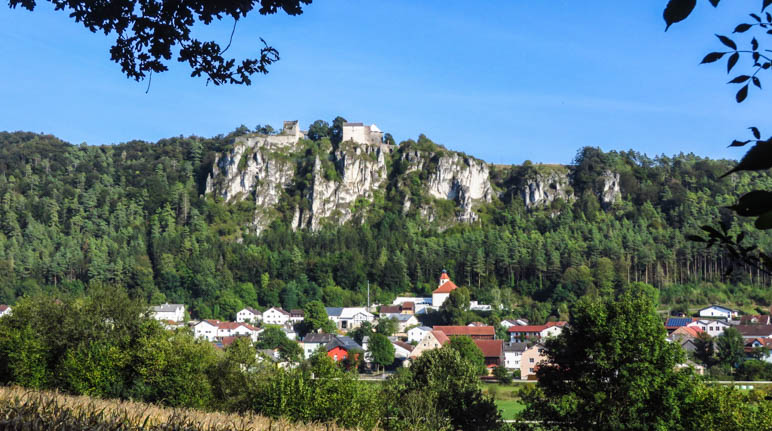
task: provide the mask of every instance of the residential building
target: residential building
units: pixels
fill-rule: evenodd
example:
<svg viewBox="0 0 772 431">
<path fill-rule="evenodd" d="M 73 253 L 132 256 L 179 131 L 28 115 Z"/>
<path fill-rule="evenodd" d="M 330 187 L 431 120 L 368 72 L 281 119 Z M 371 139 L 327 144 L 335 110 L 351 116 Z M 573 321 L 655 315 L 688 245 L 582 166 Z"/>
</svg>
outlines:
<svg viewBox="0 0 772 431">
<path fill-rule="evenodd" d="M 286 311 L 279 307 L 272 307 L 262 313 L 263 324 L 284 325 L 289 322 L 291 317 L 290 313 Z"/>
<path fill-rule="evenodd" d="M 758 348 L 763 348 L 767 351 L 761 356 L 760 360 L 767 362 L 772 363 L 772 339 L 768 338 L 753 338 L 755 339 L 746 340 L 744 351 L 749 355 L 754 354 Z"/>
<path fill-rule="evenodd" d="M 449 337 L 456 336 L 468 336 L 474 339 L 492 340 L 495 339 L 495 328 L 492 326 L 439 326 L 439 325 L 432 328 L 436 331 L 440 331 Z"/>
<path fill-rule="evenodd" d="M 226 322 L 210 319 L 200 322 L 194 326 L 194 336 L 198 338 L 203 338 L 211 342 L 228 337 L 249 337 L 253 341 L 257 341 L 259 334 L 263 331 L 249 324 L 241 322 Z"/>
<path fill-rule="evenodd" d="M 354 350 L 364 351 L 362 347 L 351 338 L 346 336 L 338 336 L 334 336 L 334 338 L 326 346 L 327 356 L 337 362 L 345 360 Z"/>
<path fill-rule="evenodd" d="M 309 359 L 317 349 L 325 346 L 335 338 L 334 334 L 314 333 L 310 334 L 306 335 L 302 342 L 302 345 L 304 353 L 304 358 Z"/>
<path fill-rule="evenodd" d="M 457 289 L 457 287 L 450 279 L 446 271 L 443 271 L 440 277 L 438 288 L 432 292 L 432 306 L 436 308 L 440 308 L 445 301 L 453 290 Z"/>
<path fill-rule="evenodd" d="M 491 305 L 485 304 L 481 304 L 477 301 L 470 301 L 470 305 L 469 309 L 472 311 L 492 311 L 492 309 Z"/>
<path fill-rule="evenodd" d="M 414 343 L 412 342 L 419 343 L 425 336 L 425 335 L 433 330 L 431 327 L 423 326 L 418 326 L 407 331 L 408 343 Z"/>
<path fill-rule="evenodd" d="M 152 317 L 157 320 L 162 321 L 183 322 L 185 315 L 185 306 L 181 304 L 165 304 L 151 307 Z"/>
<path fill-rule="evenodd" d="M 563 320 L 556 322 L 548 322 L 543 325 L 535 325 L 513 326 L 509 327 L 508 331 L 510 336 L 510 342 L 530 340 L 540 340 L 544 338 L 559 336 L 566 324 Z"/>
<path fill-rule="evenodd" d="M 386 314 L 381 316 L 381 319 L 393 319 L 397 322 L 398 328 L 398 333 L 405 333 L 407 327 L 418 325 L 421 323 L 417 319 L 414 315 L 398 313 L 396 314 Z"/>
<path fill-rule="evenodd" d="M 772 325 L 738 325 L 733 327 L 739 331 L 743 338 L 747 339 L 764 338 L 772 338 Z"/>
<path fill-rule="evenodd" d="M 10 315 L 12 310 L 12 307 L 9 306 L 4 304 L 0 304 L 0 317 L 7 315 Z"/>
<path fill-rule="evenodd" d="M 671 317 L 666 320 L 665 325 L 666 330 L 667 329 L 668 333 L 671 333 L 680 327 L 686 326 L 696 320 L 690 317 Z"/>
<path fill-rule="evenodd" d="M 482 352 L 485 361 L 485 365 L 489 370 L 498 366 L 504 364 L 504 357 L 503 340 L 484 340 L 478 339 L 473 341 Z"/>
<path fill-rule="evenodd" d="M 374 322 L 375 317 L 372 313 L 368 312 L 365 307 L 326 307 L 326 311 L 328 315 L 329 319 L 333 321 L 338 329 L 348 330 L 358 328 L 364 322 Z"/>
<path fill-rule="evenodd" d="M 505 368 L 512 370 L 516 369 L 520 369 L 520 365 L 521 359 L 523 352 L 528 348 L 527 343 L 514 343 L 504 344 L 503 348 L 504 352 L 504 364 Z"/>
<path fill-rule="evenodd" d="M 442 331 L 434 330 L 425 335 L 425 336 L 411 352 L 410 359 L 414 359 L 420 356 L 423 352 L 441 347 L 451 341 Z"/>
<path fill-rule="evenodd" d="M 541 344 L 536 344 L 522 352 L 520 364 L 521 380 L 531 380 L 535 378 L 535 373 L 540 363 L 546 362 L 548 358 L 545 353 L 545 347 Z"/>
<path fill-rule="evenodd" d="M 687 325 L 687 327 L 699 328 L 701 330 L 711 336 L 714 337 L 721 335 L 730 325 L 724 321 L 718 320 L 700 319 L 692 322 Z"/>
<path fill-rule="evenodd" d="M 413 303 L 413 314 L 425 314 L 428 310 L 435 309 L 432 305 L 432 297 L 397 297 L 392 303 L 392 305 L 400 305 L 404 307 L 409 306 L 407 303 Z"/>
<path fill-rule="evenodd" d="M 401 305 L 384 305 L 380 307 L 379 312 L 381 316 L 391 314 L 397 314 L 401 313 L 402 309 Z"/>
<path fill-rule="evenodd" d="M 718 305 L 713 305 L 699 310 L 699 317 L 713 317 L 722 318 L 728 320 L 738 316 L 739 312 L 736 310 L 731 309 Z"/>
<path fill-rule="evenodd" d="M 772 316 L 768 315 L 745 315 L 740 317 L 740 325 L 768 325 L 772 324 Z"/>
<path fill-rule="evenodd" d="M 506 329 L 508 329 L 513 326 L 525 326 L 529 324 L 528 320 L 526 319 L 518 318 L 516 319 L 506 319 L 501 321 L 500 325 Z"/>
<path fill-rule="evenodd" d="M 304 319 L 304 311 L 301 309 L 294 309 L 290 310 L 290 320 L 292 324 L 301 323 Z"/>
<path fill-rule="evenodd" d="M 395 350 L 395 360 L 399 360 L 403 361 L 409 358 L 415 347 L 410 344 L 406 343 L 402 341 L 392 341 L 392 345 L 394 346 Z"/>
<path fill-rule="evenodd" d="M 410 301 L 405 301 L 401 306 L 401 313 L 404 314 L 415 314 L 416 310 L 416 306 L 414 302 Z"/>
<path fill-rule="evenodd" d="M 258 310 L 251 307 L 246 307 L 238 312 L 236 316 L 236 322 L 244 322 L 256 324 L 262 320 L 262 313 Z"/>
</svg>

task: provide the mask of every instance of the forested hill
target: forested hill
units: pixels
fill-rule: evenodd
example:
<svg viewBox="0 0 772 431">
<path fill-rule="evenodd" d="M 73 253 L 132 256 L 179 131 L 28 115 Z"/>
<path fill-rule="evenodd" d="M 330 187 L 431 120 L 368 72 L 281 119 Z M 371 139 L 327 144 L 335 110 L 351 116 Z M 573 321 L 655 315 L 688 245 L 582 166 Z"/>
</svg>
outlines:
<svg viewBox="0 0 772 431">
<path fill-rule="evenodd" d="M 704 224 L 718 225 L 735 217 L 722 207 L 733 204 L 737 196 L 754 188 L 772 188 L 768 174 L 745 173 L 718 180 L 735 162 L 684 155 L 651 158 L 637 152 L 605 153 L 593 148 L 581 149 L 572 167 L 529 164 L 518 166 L 489 166 L 490 198 L 475 201 L 473 217 L 460 217 L 464 194 L 454 200 L 439 199 L 425 191 L 433 161 L 449 151 L 425 138 L 404 142 L 382 155 L 387 170 L 384 185 L 369 198 L 353 201 L 349 221 L 341 225 L 327 222 L 297 229 L 296 212 L 305 205 L 313 173 L 308 167 L 325 170 L 326 179 L 335 181 L 341 165 L 327 162 L 342 149 L 333 132 L 317 134 L 285 157 L 292 161 L 291 185 L 280 191 L 269 222 L 255 230 L 256 199 L 226 199 L 206 188 L 217 171 L 216 161 L 233 151 L 236 138 L 250 131 L 243 127 L 228 135 L 211 138 L 172 138 L 153 143 L 135 141 L 111 146 L 73 146 L 52 136 L 21 132 L 0 134 L 0 303 L 12 303 L 21 295 L 50 291 L 57 295 L 80 294 L 92 283 L 120 284 L 156 303 L 167 301 L 188 303 L 195 318 L 232 318 L 242 306 L 297 308 L 316 298 L 331 306 L 363 304 L 368 279 L 375 301 L 388 302 L 398 293 L 427 294 L 444 268 L 458 285 L 467 285 L 475 298 L 538 321 L 565 314 L 568 305 L 584 294 L 630 282 L 646 282 L 659 288 L 663 304 L 728 302 L 747 307 L 772 301 L 769 279 L 742 267 L 725 276 L 728 261 L 721 253 L 683 239 Z M 424 169 L 411 172 L 401 162 L 420 151 L 432 153 Z M 772 250 L 771 236 L 751 230 L 746 240 Z M 541 183 L 540 199 L 534 202 L 526 191 L 535 183 Z M 617 194 L 608 198 L 609 172 L 618 184 Z M 735 220 L 735 229 L 747 222 Z"/>
</svg>

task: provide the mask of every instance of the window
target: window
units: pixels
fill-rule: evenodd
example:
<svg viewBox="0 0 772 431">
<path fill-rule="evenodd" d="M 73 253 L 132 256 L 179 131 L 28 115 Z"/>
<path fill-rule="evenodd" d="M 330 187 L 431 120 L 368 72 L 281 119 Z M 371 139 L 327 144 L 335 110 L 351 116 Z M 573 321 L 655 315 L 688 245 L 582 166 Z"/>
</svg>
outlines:
<svg viewBox="0 0 772 431">
<path fill-rule="evenodd" d="M 534 369 L 533 368 L 529 368 L 529 372 L 532 373 L 533 373 Z"/>
<path fill-rule="evenodd" d="M 532 363 L 534 363 L 534 358 L 529 358 L 529 362 Z"/>
</svg>

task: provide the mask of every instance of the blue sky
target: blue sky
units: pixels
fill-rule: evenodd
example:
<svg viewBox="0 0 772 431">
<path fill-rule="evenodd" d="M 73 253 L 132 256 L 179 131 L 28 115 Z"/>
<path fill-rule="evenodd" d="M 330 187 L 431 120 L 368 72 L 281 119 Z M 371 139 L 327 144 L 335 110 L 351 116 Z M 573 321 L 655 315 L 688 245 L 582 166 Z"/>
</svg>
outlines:
<svg viewBox="0 0 772 431">
<path fill-rule="evenodd" d="M 298 119 L 304 127 L 316 119 L 330 120 L 339 114 L 351 121 L 374 123 L 400 141 L 424 133 L 436 142 L 494 163 L 520 163 L 525 160 L 548 163 L 569 163 L 581 146 L 598 146 L 605 150 L 630 148 L 653 155 L 689 152 L 712 157 L 740 158 L 742 151 L 725 147 L 734 138 L 745 137 L 747 126 L 764 127 L 763 117 L 769 115 L 768 95 L 755 92 L 741 105 L 734 103 L 735 86 L 729 85 L 724 65 L 698 66 L 705 53 L 721 48 L 713 33 L 728 34 L 758 2 L 727 2 L 715 10 L 702 0 L 691 17 L 665 33 L 661 14 L 666 1 L 620 1 L 532 0 L 484 1 L 422 0 L 357 1 L 317 0 L 299 17 L 255 15 L 239 23 L 230 53 L 242 57 L 256 53 L 258 37 L 262 37 L 279 50 L 282 57 L 267 76 L 256 76 L 252 87 L 205 85 L 205 79 L 191 78 L 184 64 L 172 63 L 168 73 L 154 75 L 149 93 L 145 95 L 146 83 L 128 80 L 108 57 L 113 38 L 92 33 L 41 1 L 35 13 L 0 5 L 0 130 L 22 130 L 51 133 L 73 143 L 108 144 L 134 139 L 154 141 L 164 137 L 192 134 L 210 136 L 231 131 L 238 125 L 279 124 L 286 119 Z M 226 42 L 233 22 L 197 28 L 197 36 Z"/>
</svg>

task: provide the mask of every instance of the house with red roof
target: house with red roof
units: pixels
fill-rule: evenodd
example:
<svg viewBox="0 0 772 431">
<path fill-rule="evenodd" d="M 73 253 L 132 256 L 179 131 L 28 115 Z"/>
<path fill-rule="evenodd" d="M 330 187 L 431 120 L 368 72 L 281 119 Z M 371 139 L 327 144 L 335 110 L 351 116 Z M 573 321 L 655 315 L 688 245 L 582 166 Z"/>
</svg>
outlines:
<svg viewBox="0 0 772 431">
<path fill-rule="evenodd" d="M 503 364 L 504 360 L 504 355 L 503 340 L 482 340 L 478 339 L 473 341 L 482 352 L 484 357 L 486 367 L 490 370 L 495 367 Z"/>
<path fill-rule="evenodd" d="M 256 341 L 261 330 L 249 324 L 241 322 L 227 322 L 211 319 L 206 319 L 196 324 L 193 328 L 195 337 L 198 338 L 203 338 L 211 342 L 229 337 L 250 337 L 252 341 Z"/>
<path fill-rule="evenodd" d="M 432 292 L 432 307 L 438 308 L 447 300 L 449 296 L 452 291 L 458 288 L 450 279 L 446 271 L 443 269 L 439 282 L 438 288 Z"/>
<path fill-rule="evenodd" d="M 4 316 L 5 315 L 10 315 L 11 311 L 11 307 L 7 305 L 3 304 L 0 304 L 0 317 Z"/>
<path fill-rule="evenodd" d="M 410 355 L 410 359 L 414 359 L 420 356 L 423 352 L 439 348 L 450 342 L 449 337 L 441 331 L 433 330 L 427 333 L 424 337 L 412 351 Z"/>
<path fill-rule="evenodd" d="M 440 331 L 449 337 L 458 336 L 468 336 L 475 340 L 495 340 L 495 328 L 492 326 L 441 326 L 439 325 L 432 328 L 436 331 Z"/>
<path fill-rule="evenodd" d="M 555 322 L 548 322 L 543 325 L 534 325 L 512 326 L 507 330 L 510 335 L 510 342 L 513 342 L 529 340 L 540 340 L 544 338 L 552 337 L 560 335 L 567 322 L 563 321 L 559 321 Z"/>
</svg>

